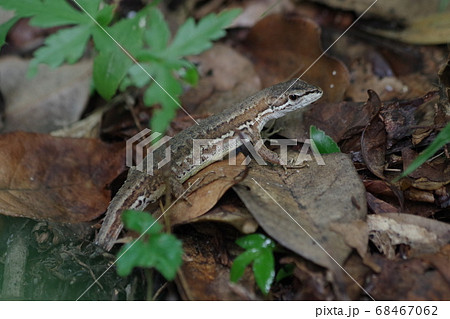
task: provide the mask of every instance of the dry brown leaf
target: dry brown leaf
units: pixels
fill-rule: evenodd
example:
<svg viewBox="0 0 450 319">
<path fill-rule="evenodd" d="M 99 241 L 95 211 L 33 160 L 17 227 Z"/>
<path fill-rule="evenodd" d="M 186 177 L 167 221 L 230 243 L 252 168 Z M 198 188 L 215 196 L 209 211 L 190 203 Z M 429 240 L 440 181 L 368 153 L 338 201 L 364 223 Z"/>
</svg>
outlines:
<svg viewBox="0 0 450 319">
<path fill-rule="evenodd" d="M 3 94 L 6 106 L 4 132 L 17 131 L 27 131 L 47 133 L 73 123 L 79 119 L 89 98 L 91 79 L 92 61 L 82 61 L 73 65 L 64 65 L 55 70 L 51 69 L 47 66 L 41 64 L 38 75 L 30 80 L 25 77 L 29 61 L 13 57 L 2 58 L 0 65 L 0 89 Z"/>
<path fill-rule="evenodd" d="M 419 18 L 410 22 L 410 24 L 401 30 L 388 30 L 368 28 L 366 30 L 374 34 L 388 38 L 412 44 L 421 44 L 425 45 L 440 44 L 444 44 L 450 42 L 450 11 L 442 12 L 431 14 L 426 17 Z"/>
<path fill-rule="evenodd" d="M 372 119 L 363 132 L 361 139 L 361 152 L 365 163 L 370 171 L 379 178 L 384 179 L 385 151 L 386 153 L 386 130 L 383 121 L 377 116 L 379 112 L 374 112 Z M 374 108 L 379 110 L 381 106 L 381 102 L 375 92 L 370 92 L 370 100 L 374 100 L 374 104 L 379 107 Z"/>
<path fill-rule="evenodd" d="M 253 67 L 252 63 L 245 57 L 232 48 L 223 44 L 215 44 L 213 48 L 197 56 L 191 57 L 189 60 L 197 65 L 201 77 L 197 86 L 187 91 L 182 97 L 182 103 L 195 111 L 196 114 L 214 114 L 219 113 L 233 104 L 240 101 L 253 94 L 261 89 L 261 82 Z"/>
<path fill-rule="evenodd" d="M 319 270 L 314 270 L 306 265 L 305 261 L 297 257 L 285 257 L 280 260 L 280 264 L 294 264 L 295 266 L 292 274 L 299 280 L 301 284 L 295 292 L 294 300 L 331 300 L 335 299 L 334 295 L 324 272 Z"/>
<path fill-rule="evenodd" d="M 377 214 L 391 213 L 395 213 L 399 211 L 399 209 L 392 205 L 382 200 L 377 198 L 373 195 L 371 193 L 367 193 L 367 204 L 371 211 Z"/>
<path fill-rule="evenodd" d="M 437 158 L 431 162 L 426 162 L 409 175 L 411 177 L 415 179 L 412 183 L 412 186 L 423 190 L 436 190 L 449 183 L 450 183 L 450 166 L 447 160 L 443 158 Z M 403 168 L 406 169 L 412 162 L 417 156 L 417 153 L 412 150 L 406 148 L 402 150 Z"/>
<path fill-rule="evenodd" d="M 371 276 L 371 287 L 368 289 L 370 294 L 378 301 L 385 300 L 422 300 L 426 301 L 437 300 L 450 300 L 450 283 L 442 273 L 436 264 L 436 260 L 432 260 L 429 254 L 420 258 L 415 258 L 404 260 L 400 259 L 394 261 L 383 258 L 379 256 L 374 256 L 378 265 L 381 267 L 380 273 Z M 448 251 L 446 255 L 438 253 L 448 269 L 449 261 Z"/>
<path fill-rule="evenodd" d="M 446 63 L 441 67 L 438 73 L 440 81 L 444 88 L 445 93 L 447 97 L 447 99 L 450 103 L 450 54 L 448 59 Z M 447 104 L 447 109 L 449 106 L 447 102 Z"/>
<path fill-rule="evenodd" d="M 295 7 L 291 1 L 267 0 L 253 0 L 247 1 L 241 3 L 243 12 L 231 23 L 230 27 L 249 28 L 253 26 L 268 12 L 271 14 L 293 11 Z"/>
<path fill-rule="evenodd" d="M 380 113 L 384 123 L 387 134 L 387 147 L 390 148 L 397 141 L 406 137 L 410 138 L 411 134 L 415 135 L 418 142 L 419 141 L 430 134 L 423 135 L 423 127 L 427 130 L 433 126 L 435 117 L 434 106 L 438 96 L 436 91 L 432 91 L 427 93 L 423 96 L 401 101 L 396 100 L 384 103 L 383 107 Z M 419 138 L 417 134 L 422 134 L 422 137 Z M 415 127 L 422 127 L 419 129 L 415 129 Z"/>
<path fill-rule="evenodd" d="M 359 255 L 365 260 L 367 254 L 368 234 L 368 228 L 366 222 L 362 220 L 356 220 L 349 223 L 333 223 L 330 225 L 330 229 L 340 234 L 348 246 L 355 248 Z"/>
<path fill-rule="evenodd" d="M 380 16 L 388 20 L 404 20 L 408 21 L 419 17 L 423 17 L 440 10 L 440 0 L 419 1 L 401 0 L 397 0 L 395 1 L 384 1 L 380 3 L 380 1 L 371 7 L 365 16 L 372 17 Z M 370 5 L 374 3 L 374 0 L 312 0 L 321 3 L 333 8 L 339 8 L 343 10 L 355 12 L 358 16 L 364 12 Z"/>
<path fill-rule="evenodd" d="M 299 76 L 310 67 L 312 67 L 301 78 L 306 81 L 322 88 L 324 93 L 321 101 L 334 102 L 341 101 L 344 93 L 349 84 L 349 74 L 343 63 L 331 57 L 324 56 L 313 65 L 315 61 L 322 53 L 320 42 L 320 30 L 318 25 L 311 20 L 297 16 L 288 16 L 280 14 L 275 14 L 266 17 L 261 20 L 251 29 L 245 42 L 245 47 L 252 55 L 255 61 L 255 67 L 262 80 L 264 88 L 269 86 Z"/>
<path fill-rule="evenodd" d="M 216 222 L 225 223 L 231 225 L 244 234 L 250 234 L 255 232 L 259 226 L 252 216 L 245 207 L 240 207 L 235 205 L 229 204 L 223 204 L 210 210 L 209 212 L 203 215 L 188 221 L 191 223 L 202 222 Z"/>
<path fill-rule="evenodd" d="M 341 265 L 352 250 L 345 242 L 341 235 L 331 230 L 331 225 L 337 223 L 343 224 L 365 219 L 366 211 L 365 191 L 351 161 L 346 154 L 328 154 L 323 157 L 326 165 L 320 166 L 315 162 L 310 162 L 309 167 L 301 169 L 290 169 L 286 172 L 283 168 L 252 165 L 248 175 L 244 181 L 234 188 L 244 203 L 261 226 L 267 233 L 281 244 L 297 253 L 305 258 L 338 273 L 338 267 L 323 250 L 318 247 L 318 243 Z M 303 229 L 307 231 L 317 242 L 314 242 Z"/>
<path fill-rule="evenodd" d="M 104 212 L 110 200 L 110 192 L 106 187 L 124 168 L 124 154 L 117 145 L 109 145 L 94 139 L 83 139 L 57 138 L 42 134 L 17 132 L 0 135 L 0 160 L 2 164 L 0 168 L 0 213 L 5 215 L 73 223 L 92 220 Z"/>
<path fill-rule="evenodd" d="M 261 78 L 264 87 L 299 76 L 311 66 L 313 66 L 302 76 L 303 80 L 321 87 L 324 93 L 320 101 L 334 102 L 341 101 L 344 93 L 349 84 L 349 74 L 343 63 L 331 57 L 324 56 L 313 65 L 315 61 L 322 53 L 320 42 L 320 30 L 318 25 L 311 20 L 297 16 L 288 16 L 280 14 L 276 14 L 265 17 L 261 20 L 251 29 L 245 42 L 245 48 L 250 52 L 255 63 L 255 67 Z M 276 121 L 274 128 L 279 134 L 293 138 L 298 138 L 304 135 L 304 129 L 297 127 L 302 121 L 302 112 L 294 112 Z M 301 33 L 301 40 L 298 39 Z"/>
<path fill-rule="evenodd" d="M 424 191 L 414 188 L 410 188 L 404 192 L 406 200 L 407 199 L 413 201 L 425 202 L 430 203 L 435 203 L 434 193 L 428 191 Z M 442 187 L 438 187 L 437 189 L 441 188 Z"/>
<path fill-rule="evenodd" d="M 380 215 L 369 215 L 367 221 L 371 240 L 378 246 L 382 248 L 383 252 L 390 258 L 394 258 L 395 254 L 395 250 L 394 246 L 401 244 L 407 245 L 411 248 L 409 252 L 410 256 L 418 256 L 439 251 L 442 247 L 450 242 L 450 227 L 448 224 L 427 218 L 406 214 L 387 213 Z"/>
<path fill-rule="evenodd" d="M 229 160 L 225 160 L 210 165 L 188 180 L 186 186 L 198 182 L 193 187 L 193 192 L 188 196 L 187 201 L 181 200 L 176 203 L 169 211 L 167 216 L 170 221 L 170 225 L 175 225 L 189 221 L 202 215 L 209 211 L 230 187 L 239 182 L 242 178 L 241 174 L 245 172 L 247 166 L 239 165 L 229 165 Z M 244 160 L 244 154 L 238 154 L 235 162 L 240 163 Z M 160 216 L 160 211 L 157 211 L 156 216 Z"/>
</svg>

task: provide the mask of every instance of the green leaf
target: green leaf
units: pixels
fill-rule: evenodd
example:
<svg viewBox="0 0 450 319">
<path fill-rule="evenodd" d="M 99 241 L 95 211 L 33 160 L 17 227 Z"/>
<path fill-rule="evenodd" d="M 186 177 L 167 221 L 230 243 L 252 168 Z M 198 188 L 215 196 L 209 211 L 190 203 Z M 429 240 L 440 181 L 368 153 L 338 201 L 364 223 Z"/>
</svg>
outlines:
<svg viewBox="0 0 450 319">
<path fill-rule="evenodd" d="M 114 16 L 114 6 L 110 5 L 111 6 L 107 6 L 100 10 L 95 16 L 96 21 L 102 26 L 105 27 L 111 22 Z"/>
<path fill-rule="evenodd" d="M 134 18 L 130 19 L 122 20 L 114 25 L 113 27 L 107 28 L 107 32 L 115 39 L 113 40 L 102 30 L 96 27 L 93 33 L 94 41 L 96 48 L 100 51 L 98 55 L 94 60 L 93 76 L 94 80 L 94 85 L 100 95 L 106 99 L 110 99 L 115 94 L 120 83 L 126 75 L 133 62 L 118 46 L 115 41 L 122 45 L 130 54 L 134 54 L 142 45 L 142 34 L 144 30 L 140 23 L 140 19 L 142 19 L 142 14 L 138 14 Z"/>
<path fill-rule="evenodd" d="M 159 132 L 164 132 L 175 115 L 179 104 L 179 97 L 182 92 L 181 80 L 194 86 L 198 80 L 198 74 L 193 64 L 181 58 L 187 55 L 197 54 L 212 46 L 212 42 L 225 34 L 224 28 L 239 14 L 240 10 L 236 9 L 222 12 L 218 15 L 212 14 L 202 19 L 196 25 L 193 19 L 188 19 L 179 29 L 172 42 L 169 44 L 170 32 L 164 17 L 158 9 L 151 7 L 148 11 L 148 28 L 144 33 L 144 40 L 148 48 L 136 52 L 136 57 L 150 74 L 153 80 L 137 66 L 131 66 L 121 88 L 122 90 L 128 85 L 134 85 L 140 87 L 150 84 L 144 95 L 144 104 L 149 106 L 158 104 L 162 107 L 154 112 L 150 123 L 152 130 Z"/>
<path fill-rule="evenodd" d="M 268 248 L 264 248 L 259 250 L 259 254 L 255 259 L 253 263 L 253 270 L 256 282 L 258 286 L 264 294 L 268 293 L 272 284 L 274 280 L 275 274 L 275 265 L 273 253 L 272 249 Z"/>
<path fill-rule="evenodd" d="M 294 264 L 286 264 L 288 265 L 284 265 L 284 267 L 279 270 L 276 276 L 275 280 L 278 282 L 290 276 L 292 276 L 295 266 Z"/>
<path fill-rule="evenodd" d="M 15 10 L 15 17 L 33 17 L 30 21 L 31 25 L 42 27 L 49 27 L 72 24 L 86 24 L 90 22 L 90 18 L 80 11 L 71 6 L 67 1 L 55 0 L 23 0 L 19 1 L 15 0 L 2 0 L 0 6 L 8 10 Z M 97 3 L 97 8 L 99 0 L 96 0 L 92 3 Z"/>
<path fill-rule="evenodd" d="M 253 261 L 253 270 L 256 282 L 261 291 L 265 294 L 268 293 L 275 277 L 275 265 L 273 251 L 275 247 L 275 243 L 269 238 L 261 234 L 253 234 L 237 239 L 236 243 L 247 250 L 245 251 L 234 260 L 230 273 L 230 280 L 233 282 L 237 282 L 243 275 L 246 267 Z"/>
<path fill-rule="evenodd" d="M 89 26 L 82 25 L 70 28 L 61 30 L 45 39 L 45 46 L 37 50 L 34 55 L 34 59 L 29 64 L 28 76 L 33 76 L 36 74 L 38 65 L 44 63 L 54 68 L 59 67 L 65 60 L 69 63 L 75 63 L 83 54 L 87 42 L 90 36 Z"/>
<path fill-rule="evenodd" d="M 7 33 L 8 33 L 10 28 L 19 20 L 19 17 L 14 17 L 12 18 L 6 22 L 0 25 L 0 48 L 5 44 Z"/>
<path fill-rule="evenodd" d="M 197 70 L 194 65 L 192 65 L 185 68 L 180 69 L 179 74 L 179 75 L 184 81 L 193 86 L 197 84 L 199 79 L 199 75 Z"/>
<path fill-rule="evenodd" d="M 45 0 L 41 6 L 35 8 L 37 12 L 33 16 L 29 23 L 34 26 L 45 27 L 50 27 L 62 25 L 79 24 L 83 24 L 87 25 L 92 23 L 91 19 L 83 12 L 72 7 L 69 3 L 65 1 L 51 0 Z M 96 0 L 93 2 L 100 2 Z M 98 9 L 98 3 L 97 6 Z"/>
<path fill-rule="evenodd" d="M 251 234 L 244 237 L 239 238 L 236 242 L 239 246 L 245 249 L 254 249 L 252 248 L 258 249 L 268 247 L 273 248 L 271 249 L 275 248 L 275 243 L 269 238 L 261 234 Z"/>
<path fill-rule="evenodd" d="M 251 249 L 253 250 L 248 250 L 244 252 L 234 259 L 230 272 L 230 279 L 232 282 L 236 282 L 241 278 L 244 273 L 246 267 L 258 256 L 259 252 L 257 249 Z"/>
<path fill-rule="evenodd" d="M 146 230 L 148 234 L 154 234 L 159 232 L 162 230 L 162 226 L 156 222 L 155 218 L 149 214 L 145 212 L 133 210 L 127 210 L 122 213 L 122 219 L 126 228 L 137 232 L 143 234 Z"/>
<path fill-rule="evenodd" d="M 182 263 L 182 243 L 175 236 L 168 234 L 159 234 L 150 237 L 149 244 L 151 248 L 151 252 L 154 257 L 153 265 L 147 265 L 147 267 L 153 266 L 168 280 L 172 280 L 175 276 L 178 269 Z"/>
<path fill-rule="evenodd" d="M 185 56 L 198 54 L 211 47 L 213 41 L 225 35 L 224 28 L 228 26 L 240 13 L 241 9 L 234 9 L 230 10 L 224 11 L 217 15 L 213 13 L 208 15 L 199 21 L 197 26 L 192 18 L 189 18 L 179 29 L 175 37 L 166 52 L 167 56 L 171 58 L 179 58 Z"/>
<path fill-rule="evenodd" d="M 101 1 L 103 0 L 77 0 L 78 5 L 76 3 L 75 6 L 76 7 L 81 6 L 81 8 L 82 8 L 90 14 L 90 15 L 95 16 L 99 9 Z M 106 9 L 106 7 L 113 8 L 113 6 L 105 6 Z"/>
<path fill-rule="evenodd" d="M 338 146 L 333 140 L 332 138 L 325 134 L 325 132 L 319 129 L 318 129 L 314 126 L 310 126 L 310 138 L 312 139 L 314 143 L 312 147 L 316 146 L 319 153 L 322 154 L 338 153 L 340 150 Z"/>
<path fill-rule="evenodd" d="M 130 243 L 123 246 L 117 255 L 118 258 L 116 262 L 117 272 L 120 276 L 126 276 L 130 274 L 133 268 L 141 265 L 146 263 L 147 256 L 146 256 L 145 252 L 149 250 L 148 243 L 141 241 L 136 241 L 131 243 Z"/>
<path fill-rule="evenodd" d="M 162 110 L 155 111 L 150 122 L 150 126 L 153 131 L 164 133 L 170 122 L 173 118 L 180 102 L 178 97 L 182 92 L 182 87 L 180 83 L 173 75 L 170 69 L 168 69 L 161 65 L 154 65 L 153 72 L 154 70 L 154 77 L 162 87 L 162 89 L 157 83 L 153 82 L 146 91 L 144 95 L 144 103 L 147 105 L 161 104 Z"/>
<path fill-rule="evenodd" d="M 135 64 L 130 67 L 128 71 L 128 75 L 130 80 L 132 84 L 133 85 L 139 88 L 141 88 L 148 84 L 152 81 L 151 77 L 148 76 L 147 73 L 151 75 L 154 72 L 151 66 L 151 65 L 141 63 L 141 66 L 147 71 L 145 72 L 143 71 L 139 65 Z"/>
<path fill-rule="evenodd" d="M 149 22 L 148 28 L 144 34 L 145 41 L 148 43 L 153 53 L 162 52 L 166 47 L 170 38 L 170 31 L 168 26 L 161 11 L 156 8 L 151 8 L 149 11 Z"/>
<path fill-rule="evenodd" d="M 142 267 L 149 268 L 153 267 L 159 271 L 167 280 L 172 280 L 175 276 L 178 269 L 182 263 L 182 243 L 174 236 L 170 234 L 160 233 L 162 226 L 156 223 L 154 218 L 148 213 L 133 211 L 125 211 L 123 218 L 125 226 L 142 234 L 149 226 L 153 224 L 149 231 L 147 232 L 148 236 L 127 244 L 122 247 L 118 254 L 117 264 L 117 271 L 119 275 L 124 276 L 129 275 L 134 267 Z"/>
<path fill-rule="evenodd" d="M 450 123 L 448 123 L 442 131 L 438 134 L 433 142 L 421 153 L 419 155 L 408 167 L 401 175 L 393 180 L 394 182 L 399 180 L 401 178 L 406 176 L 410 174 L 424 163 L 430 158 L 441 148 L 446 144 L 450 142 Z"/>
</svg>

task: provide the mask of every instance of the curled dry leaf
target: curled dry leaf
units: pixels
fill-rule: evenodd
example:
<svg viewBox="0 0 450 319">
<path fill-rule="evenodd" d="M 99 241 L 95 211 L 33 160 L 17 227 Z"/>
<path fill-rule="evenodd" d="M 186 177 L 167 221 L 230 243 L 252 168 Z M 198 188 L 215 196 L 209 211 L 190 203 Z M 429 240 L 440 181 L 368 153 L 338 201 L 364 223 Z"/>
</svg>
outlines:
<svg viewBox="0 0 450 319">
<path fill-rule="evenodd" d="M 223 204 L 213 208 L 208 213 L 193 219 L 189 220 L 190 223 L 199 222 L 216 222 L 229 224 L 244 234 L 250 234 L 256 232 L 259 226 L 255 220 L 245 207 L 241 207 L 231 204 Z"/>
<path fill-rule="evenodd" d="M 57 138 L 42 134 L 17 132 L 0 135 L 0 160 L 2 164 L 0 168 L 0 213 L 5 215 L 52 221 L 73 223 L 92 220 L 104 213 L 110 200 L 110 192 L 106 187 L 124 168 L 124 152 L 116 145 L 109 145 L 94 139 L 83 139 Z"/>
<path fill-rule="evenodd" d="M 413 172 L 409 176 L 413 178 L 412 186 L 419 189 L 426 190 L 436 190 L 449 183 L 450 183 L 450 166 L 447 160 L 442 158 L 438 158 L 430 163 L 426 162 Z M 402 150 L 403 164 L 403 168 L 406 169 L 412 162 L 417 156 L 417 153 L 412 150 L 406 148 Z"/>
<path fill-rule="evenodd" d="M 436 91 L 432 91 L 427 93 L 422 97 L 401 101 L 396 100 L 385 103 L 380 113 L 384 122 L 387 135 L 387 147 L 390 148 L 395 142 L 405 137 L 410 138 L 411 134 L 413 134 L 413 142 L 417 143 L 429 135 L 431 131 L 429 128 L 433 126 L 436 114 L 435 115 L 434 106 L 437 100 L 438 95 Z M 414 127 L 419 127 L 418 129 L 414 129 Z"/>
<path fill-rule="evenodd" d="M 450 226 L 445 223 L 423 217 L 406 214 L 389 213 L 378 215 L 369 215 L 367 221 L 369 229 L 370 238 L 378 248 L 382 252 L 389 258 L 395 258 L 395 245 L 404 244 L 410 246 L 410 257 L 418 256 L 431 253 L 435 253 L 450 242 Z"/>
<path fill-rule="evenodd" d="M 352 248 L 346 244 L 344 237 L 332 229 L 332 224 L 351 224 L 366 217 L 366 204 L 364 187 L 354 168 L 353 164 L 345 154 L 337 153 L 323 156 L 325 165 L 318 165 L 315 161 L 309 162 L 309 167 L 298 169 L 290 169 L 286 172 L 283 168 L 252 165 L 245 180 L 234 188 L 244 203 L 261 226 L 267 233 L 281 244 L 297 253 L 303 257 L 331 270 L 336 273 L 341 271 L 334 261 L 328 256 L 326 251 L 341 265 L 351 252 Z M 318 245 L 324 248 L 325 253 Z M 367 244 L 367 239 L 363 241 Z"/>
<path fill-rule="evenodd" d="M 392 205 L 380 199 L 379 199 L 370 193 L 368 191 L 367 196 L 367 204 L 371 211 L 377 214 L 392 213 L 396 213 L 400 210 L 399 209 Z"/>
<path fill-rule="evenodd" d="M 380 117 L 377 116 L 381 106 L 381 102 L 377 94 L 373 91 L 369 91 L 369 101 L 370 101 L 377 106 L 372 115 L 372 119 L 363 132 L 361 139 L 361 150 L 364 161 L 370 171 L 379 178 L 384 179 L 385 151 L 386 153 L 386 133 L 384 124 Z"/>
<path fill-rule="evenodd" d="M 28 80 L 25 75 L 28 67 L 28 61 L 16 58 L 9 57 L 1 60 L 0 65 L 0 89 L 4 96 L 6 109 L 5 114 L 5 123 L 3 131 L 8 132 L 17 130 L 47 133 L 73 123 L 79 119 L 89 98 L 91 79 L 92 61 L 84 61 L 71 65 L 65 65 L 53 70 L 46 66 L 41 64 L 37 76 Z"/>
<path fill-rule="evenodd" d="M 246 171 L 246 166 L 240 165 L 229 165 L 229 160 L 225 160 L 210 165 L 188 180 L 185 185 L 193 185 L 192 192 L 187 196 L 187 201 L 181 200 L 177 201 L 175 205 L 169 210 L 167 216 L 172 226 L 189 221 L 202 215 L 209 211 L 223 195 L 228 189 L 240 181 L 243 177 L 242 174 Z M 244 155 L 240 154 L 236 158 L 236 162 L 241 163 L 244 159 Z M 156 217 L 160 217 L 161 211 L 157 211 Z"/>
</svg>

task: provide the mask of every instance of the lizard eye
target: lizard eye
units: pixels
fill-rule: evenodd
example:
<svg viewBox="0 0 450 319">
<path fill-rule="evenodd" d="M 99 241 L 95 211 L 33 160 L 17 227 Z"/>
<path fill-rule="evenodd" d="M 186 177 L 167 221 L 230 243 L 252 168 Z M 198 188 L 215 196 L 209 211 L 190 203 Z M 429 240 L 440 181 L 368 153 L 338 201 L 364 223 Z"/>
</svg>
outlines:
<svg viewBox="0 0 450 319">
<path fill-rule="evenodd" d="M 298 95 L 292 94 L 287 97 L 292 101 L 296 101 L 298 97 Z"/>
</svg>

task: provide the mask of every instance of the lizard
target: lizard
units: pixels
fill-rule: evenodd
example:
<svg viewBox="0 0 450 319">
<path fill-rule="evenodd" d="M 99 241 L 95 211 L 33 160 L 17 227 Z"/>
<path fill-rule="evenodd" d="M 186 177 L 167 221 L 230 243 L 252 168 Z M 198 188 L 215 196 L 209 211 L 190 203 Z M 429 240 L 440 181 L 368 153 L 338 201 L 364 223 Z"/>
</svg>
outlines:
<svg viewBox="0 0 450 319">
<path fill-rule="evenodd" d="M 126 180 L 108 206 L 103 223 L 96 239 L 96 243 L 104 249 L 109 251 L 118 237 L 122 228 L 120 217 L 122 211 L 128 209 L 143 210 L 149 204 L 155 202 L 163 196 L 168 188 L 173 195 L 180 196 L 184 190 L 182 183 L 210 164 L 219 160 L 242 145 L 244 139 L 255 145 L 260 142 L 260 146 L 257 152 L 265 160 L 272 163 L 282 165 L 277 153 L 268 149 L 262 142 L 260 132 L 269 120 L 279 118 L 289 113 L 307 106 L 322 96 L 322 90 L 318 87 L 297 79 L 277 84 L 262 90 L 238 103 L 226 109 L 221 113 L 213 115 L 182 131 L 160 147 L 156 148 L 152 153 L 153 167 L 152 174 L 147 174 L 147 157 L 143 161 L 142 171 L 131 166 Z M 194 163 L 194 151 L 193 142 L 196 138 L 204 140 L 208 143 L 203 146 L 202 161 Z M 157 168 L 157 164 L 167 157 L 167 146 L 170 152 L 170 162 L 167 168 Z M 166 188 L 167 180 L 171 184 Z M 167 171 L 171 177 L 167 178 Z"/>
</svg>

